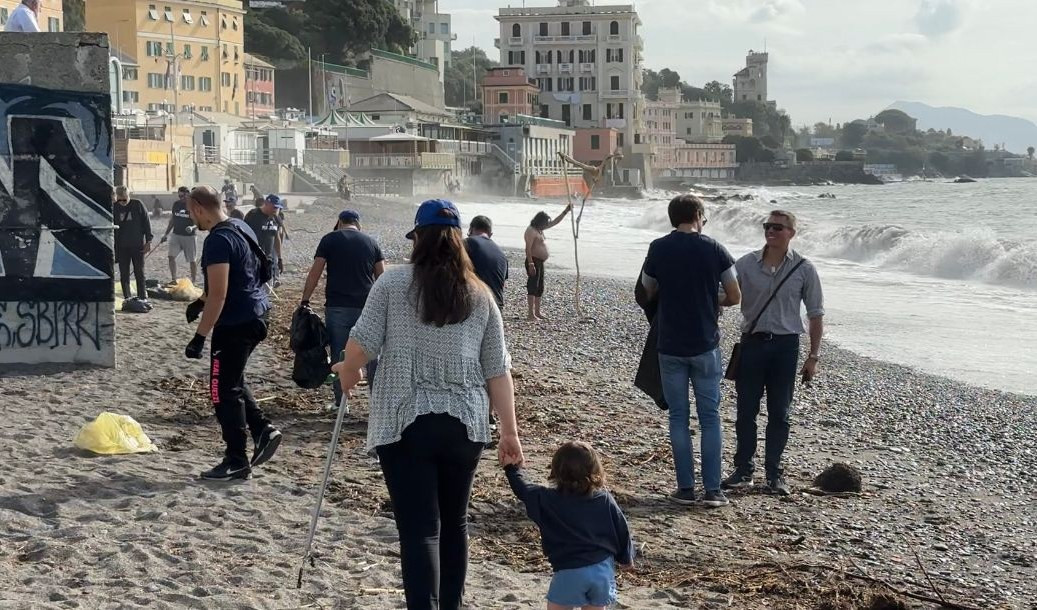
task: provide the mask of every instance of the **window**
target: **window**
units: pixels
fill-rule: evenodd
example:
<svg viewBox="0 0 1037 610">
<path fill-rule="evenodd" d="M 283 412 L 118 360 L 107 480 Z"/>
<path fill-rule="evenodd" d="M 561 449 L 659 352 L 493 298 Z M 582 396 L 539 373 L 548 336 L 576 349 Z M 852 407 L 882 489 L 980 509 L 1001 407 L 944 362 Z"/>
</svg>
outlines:
<svg viewBox="0 0 1037 610">
<path fill-rule="evenodd" d="M 624 60 L 624 51 L 622 48 L 614 49 L 610 48 L 606 50 L 606 63 L 622 63 Z"/>
<path fill-rule="evenodd" d="M 563 63 L 563 55 L 561 50 L 557 50 L 556 52 L 557 62 L 559 64 Z"/>
<path fill-rule="evenodd" d="M 553 92 L 553 82 L 554 82 L 552 78 L 541 78 L 537 80 L 537 85 L 540 90 L 546 92 Z"/>
<path fill-rule="evenodd" d="M 161 89 L 165 88 L 165 78 L 163 74 L 157 73 L 148 73 L 148 87 L 154 89 Z"/>
<path fill-rule="evenodd" d="M 540 105 L 540 115 L 538 115 L 542 118 L 550 118 L 549 114 L 549 106 L 547 105 L 542 105 L 544 104 Z"/>
<path fill-rule="evenodd" d="M 437 33 L 436 32 L 436 24 L 431 22 L 428 25 L 428 33 L 433 34 Z"/>
<path fill-rule="evenodd" d="M 625 142 L 625 138 L 624 133 L 620 132 L 619 134 L 618 132 L 617 144 L 619 147 L 623 147 Z"/>
<path fill-rule="evenodd" d="M 221 75 L 221 85 L 224 87 L 231 87 L 231 77 L 230 73 L 224 72 Z"/>
<path fill-rule="evenodd" d="M 509 96 L 508 92 L 499 92 L 498 97 L 498 104 L 509 104 Z"/>
<path fill-rule="evenodd" d="M 195 76 L 183 75 L 181 77 L 181 90 L 191 91 L 195 89 Z"/>
<path fill-rule="evenodd" d="M 212 91 L 212 79 L 209 77 L 199 77 L 199 90 L 209 92 L 207 91 Z"/>
<path fill-rule="evenodd" d="M 583 104 L 582 116 L 583 120 L 588 121 L 593 120 L 593 108 L 591 104 Z"/>
<path fill-rule="evenodd" d="M 225 14 L 224 14 L 220 16 L 221 24 L 221 29 L 226 30 L 227 28 L 227 18 Z"/>
<path fill-rule="evenodd" d="M 582 35 L 592 35 L 592 24 L 588 21 L 584 21 L 582 24 Z"/>
<path fill-rule="evenodd" d="M 135 91 L 129 91 L 123 90 L 123 102 L 128 103 L 139 103 L 139 93 Z"/>
<path fill-rule="evenodd" d="M 60 32 L 60 21 L 58 18 L 50 17 L 48 19 L 48 32 Z"/>
<path fill-rule="evenodd" d="M 208 61 L 209 59 L 209 50 L 207 46 L 202 46 L 200 50 L 201 51 L 200 56 L 201 61 Z"/>
<path fill-rule="evenodd" d="M 193 24 L 193 19 L 190 13 L 190 9 L 184 8 L 182 11 L 182 19 L 185 23 L 189 24 Z"/>
<path fill-rule="evenodd" d="M 172 42 L 167 42 L 166 44 L 165 51 L 165 55 L 170 56 L 171 56 L 175 55 L 175 51 L 174 46 Z"/>
<path fill-rule="evenodd" d="M 560 77 L 558 80 L 558 92 L 572 92 L 575 90 L 574 83 L 575 79 L 571 77 Z"/>
<path fill-rule="evenodd" d="M 0 25 L 5 25 L 7 21 L 9 16 L 9 12 L 8 8 L 4 7 L 0 7 Z"/>
<path fill-rule="evenodd" d="M 229 58 L 228 47 L 226 44 L 223 44 L 222 49 L 222 57 L 225 61 Z"/>
<path fill-rule="evenodd" d="M 580 63 L 596 63 L 596 50 L 591 50 L 580 50 L 578 55 Z"/>
<path fill-rule="evenodd" d="M 146 55 L 150 57 L 160 57 L 163 55 L 162 50 L 162 46 L 160 42 L 148 41 L 146 43 Z"/>
<path fill-rule="evenodd" d="M 123 81 L 136 81 L 138 78 L 138 69 L 133 67 L 123 67 Z"/>
<path fill-rule="evenodd" d="M 692 133 L 692 128 L 690 127 L 689 126 L 686 130 L 687 135 L 691 135 Z"/>
<path fill-rule="evenodd" d="M 514 24 L 512 28 L 512 37 L 516 38 L 520 38 L 522 35 L 521 29 L 521 25 L 519 24 Z"/>
<path fill-rule="evenodd" d="M 570 23 L 568 22 L 562 22 L 561 25 L 561 35 L 564 36 L 569 36 L 570 34 Z"/>
<path fill-rule="evenodd" d="M 618 21 L 612 21 L 610 24 L 610 35 L 614 36 L 618 36 L 620 34 L 620 30 Z"/>
<path fill-rule="evenodd" d="M 610 89 L 613 91 L 618 91 L 620 88 L 620 76 L 611 76 L 610 81 Z"/>
<path fill-rule="evenodd" d="M 185 43 L 184 47 L 183 56 L 184 59 L 191 59 L 193 55 L 192 54 L 192 50 L 190 45 Z"/>
<path fill-rule="evenodd" d="M 581 77 L 579 80 L 579 90 L 584 92 L 591 91 L 596 91 L 596 77 Z"/>
<path fill-rule="evenodd" d="M 544 22 L 543 22 L 539 24 L 539 35 L 542 36 L 548 36 L 548 23 Z"/>
<path fill-rule="evenodd" d="M 449 35 L 450 31 L 450 24 L 448 23 L 440 23 L 440 34 L 445 35 Z"/>
<path fill-rule="evenodd" d="M 237 62 L 240 60 L 239 47 L 235 46 L 233 48 L 234 61 Z"/>
<path fill-rule="evenodd" d="M 200 21 L 201 25 L 206 26 L 208 26 L 210 22 L 209 21 L 207 11 L 203 10 L 204 11 L 201 11 Z"/>
<path fill-rule="evenodd" d="M 148 19 L 153 21 L 158 20 L 158 13 L 156 5 L 150 4 L 148 8 Z"/>
<path fill-rule="evenodd" d="M 590 141 L 590 145 L 592 150 L 600 150 L 600 135 L 591 135 Z"/>
<path fill-rule="evenodd" d="M 232 19 L 232 30 L 237 31 L 238 29 L 238 18 L 239 17 L 235 16 Z"/>
<path fill-rule="evenodd" d="M 164 9 L 164 17 L 165 21 L 172 23 L 174 20 L 172 8 L 167 6 Z"/>
</svg>

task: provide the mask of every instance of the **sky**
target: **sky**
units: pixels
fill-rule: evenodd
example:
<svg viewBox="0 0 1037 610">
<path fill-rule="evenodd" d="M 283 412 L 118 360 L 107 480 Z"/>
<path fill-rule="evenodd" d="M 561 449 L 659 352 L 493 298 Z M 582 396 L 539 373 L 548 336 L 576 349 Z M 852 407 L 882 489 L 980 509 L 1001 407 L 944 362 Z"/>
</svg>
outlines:
<svg viewBox="0 0 1037 610">
<path fill-rule="evenodd" d="M 769 96 L 790 114 L 795 125 L 870 117 L 897 100 L 917 101 L 936 106 L 959 106 L 983 114 L 1008 114 L 1037 121 L 1037 44 L 1033 33 L 1037 22 L 1037 0 L 636 0 L 634 4 L 642 19 L 646 69 L 672 68 L 693 86 L 717 79 L 730 85 L 733 74 L 744 65 L 746 51 L 767 49 L 770 53 Z M 522 5 L 521 0 L 440 0 L 440 11 L 452 14 L 457 49 L 478 45 L 493 59 L 500 59 L 493 42 L 499 35 L 499 25 L 493 17 L 501 7 Z M 556 0 L 527 0 L 526 6 L 557 6 Z M 631 3 L 597 0 L 597 5 Z"/>
</svg>

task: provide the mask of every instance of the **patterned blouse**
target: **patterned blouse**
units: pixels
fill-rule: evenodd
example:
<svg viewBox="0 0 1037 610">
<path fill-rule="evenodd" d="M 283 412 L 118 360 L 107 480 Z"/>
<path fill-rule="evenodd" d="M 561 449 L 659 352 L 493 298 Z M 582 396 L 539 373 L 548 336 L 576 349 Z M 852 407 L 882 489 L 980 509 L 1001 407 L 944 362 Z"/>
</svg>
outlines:
<svg viewBox="0 0 1037 610">
<path fill-rule="evenodd" d="M 412 287 L 413 269 L 408 265 L 388 269 L 374 284 L 360 318 L 350 334 L 370 358 L 379 357 L 379 364 L 372 389 L 366 448 L 368 452 L 379 446 L 398 442 L 404 429 L 421 415 L 446 413 L 465 423 L 470 441 L 484 443 L 490 441 L 489 418 L 489 400 L 485 386 L 486 380 L 505 375 L 511 368 L 511 359 L 505 343 L 501 313 L 488 291 L 480 291 L 469 318 L 461 323 L 440 327 L 424 324 L 417 313 L 416 296 Z"/>
</svg>

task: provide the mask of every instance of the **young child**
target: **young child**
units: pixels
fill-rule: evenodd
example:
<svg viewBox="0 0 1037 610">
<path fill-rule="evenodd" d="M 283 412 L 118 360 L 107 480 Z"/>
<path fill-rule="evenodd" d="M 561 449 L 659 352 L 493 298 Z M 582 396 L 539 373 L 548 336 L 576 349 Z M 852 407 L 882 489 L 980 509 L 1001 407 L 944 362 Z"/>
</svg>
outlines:
<svg viewBox="0 0 1037 610">
<path fill-rule="evenodd" d="M 549 477 L 555 488 L 527 484 L 518 466 L 506 465 L 505 471 L 512 489 L 518 498 L 525 504 L 528 516 L 537 524 L 541 532 L 543 550 L 555 571 L 547 596 L 549 610 L 568 610 L 572 608 L 587 610 L 602 609 L 616 602 L 615 562 L 627 567 L 632 564 L 634 552 L 626 518 L 609 492 L 604 489 L 605 476 L 598 454 L 588 443 L 576 441 L 563 444 L 553 456 Z"/>
</svg>

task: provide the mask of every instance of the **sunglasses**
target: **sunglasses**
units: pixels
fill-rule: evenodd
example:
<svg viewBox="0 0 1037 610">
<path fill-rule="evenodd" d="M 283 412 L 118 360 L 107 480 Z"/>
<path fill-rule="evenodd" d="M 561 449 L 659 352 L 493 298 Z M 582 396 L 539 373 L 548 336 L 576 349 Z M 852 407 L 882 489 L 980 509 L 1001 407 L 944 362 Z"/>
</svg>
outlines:
<svg viewBox="0 0 1037 610">
<path fill-rule="evenodd" d="M 765 231 L 771 231 L 780 232 L 784 231 L 787 227 L 780 223 L 763 223 L 763 227 Z"/>
</svg>

